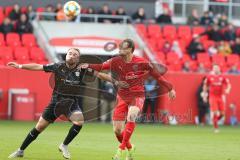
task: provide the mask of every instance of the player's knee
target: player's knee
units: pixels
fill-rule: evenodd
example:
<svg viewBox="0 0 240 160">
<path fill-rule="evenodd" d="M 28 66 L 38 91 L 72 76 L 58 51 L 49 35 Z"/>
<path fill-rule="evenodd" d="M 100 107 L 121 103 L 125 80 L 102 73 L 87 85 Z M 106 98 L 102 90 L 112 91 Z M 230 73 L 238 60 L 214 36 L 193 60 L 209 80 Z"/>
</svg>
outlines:
<svg viewBox="0 0 240 160">
<path fill-rule="evenodd" d="M 122 130 L 120 129 L 122 128 L 114 128 L 114 133 L 117 135 L 121 135 Z"/>
<path fill-rule="evenodd" d="M 80 120 L 78 121 L 73 121 L 72 123 L 76 125 L 81 126 L 84 124 L 84 120 Z"/>
<path fill-rule="evenodd" d="M 135 114 L 131 114 L 127 117 L 127 121 L 130 122 L 135 122 L 137 117 L 137 115 Z"/>
<path fill-rule="evenodd" d="M 37 124 L 35 128 L 36 128 L 37 131 L 42 132 L 47 126 L 43 124 Z"/>
</svg>

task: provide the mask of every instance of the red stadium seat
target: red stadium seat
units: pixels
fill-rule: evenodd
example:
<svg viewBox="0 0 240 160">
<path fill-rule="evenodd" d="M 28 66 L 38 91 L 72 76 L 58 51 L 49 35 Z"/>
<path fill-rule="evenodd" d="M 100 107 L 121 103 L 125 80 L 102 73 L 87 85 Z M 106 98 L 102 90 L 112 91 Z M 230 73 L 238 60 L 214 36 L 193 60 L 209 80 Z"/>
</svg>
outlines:
<svg viewBox="0 0 240 160">
<path fill-rule="evenodd" d="M 187 54 L 183 54 L 183 56 L 181 60 L 182 60 L 182 64 L 183 63 L 187 61 L 191 61 L 191 57 Z"/>
<path fill-rule="evenodd" d="M 165 54 L 161 52 L 158 52 L 155 56 L 159 59 L 163 61 L 165 61 Z"/>
<path fill-rule="evenodd" d="M 37 10 L 35 11 L 40 13 L 45 11 L 45 8 L 43 7 L 39 7 L 36 9 Z"/>
<path fill-rule="evenodd" d="M 163 35 L 167 40 L 171 40 L 171 41 L 175 39 L 176 35 L 176 27 L 173 25 L 165 25 L 163 28 Z"/>
<path fill-rule="evenodd" d="M 159 25 L 155 24 L 151 24 L 149 25 L 148 26 L 148 36 L 151 37 L 158 37 L 162 36 L 161 29 Z"/>
<path fill-rule="evenodd" d="M 237 36 L 240 36 L 240 27 L 236 29 L 236 32 Z"/>
<path fill-rule="evenodd" d="M 229 55 L 225 58 L 227 58 L 227 64 L 230 66 L 235 64 L 239 64 L 239 56 L 235 54 L 230 54 L 232 55 Z"/>
<path fill-rule="evenodd" d="M 142 37 L 146 37 L 147 33 L 147 29 L 145 25 L 146 24 L 136 24 L 135 26 L 138 32 Z"/>
<path fill-rule="evenodd" d="M 210 62 L 210 56 L 206 53 L 198 53 L 197 56 L 197 60 L 199 63 Z"/>
<path fill-rule="evenodd" d="M 178 37 L 180 38 L 189 37 L 193 36 L 191 34 L 191 28 L 188 26 L 179 26 L 178 29 Z"/>
<path fill-rule="evenodd" d="M 1 25 L 3 21 L 5 16 L 3 10 L 2 6 L 1 8 L 0 6 L 0 25 Z"/>
<path fill-rule="evenodd" d="M 215 45 L 215 41 L 209 40 L 205 40 L 204 42 L 203 40 L 203 45 L 205 50 L 207 50 L 210 46 Z"/>
<path fill-rule="evenodd" d="M 26 6 L 22 6 L 24 7 L 21 7 L 21 13 L 27 13 L 27 9 L 28 10 Z"/>
<path fill-rule="evenodd" d="M 46 60 L 45 59 L 44 52 L 41 48 L 37 47 L 33 47 L 32 49 L 31 47 L 30 54 L 30 58 L 33 60 L 37 62 L 42 61 Z"/>
<path fill-rule="evenodd" d="M 217 64 L 219 64 L 221 66 L 225 65 L 225 56 L 220 54 L 216 54 L 212 56 L 212 63 Z"/>
<path fill-rule="evenodd" d="M 5 9 L 5 15 L 8 16 L 9 16 L 10 12 L 13 10 L 13 6 L 6 6 Z"/>
<path fill-rule="evenodd" d="M 29 60 L 29 52 L 27 47 L 16 47 L 14 51 L 14 55 L 17 60 Z"/>
<path fill-rule="evenodd" d="M 205 28 L 201 26 L 197 26 L 193 27 L 192 31 L 193 35 L 196 34 L 198 35 L 204 32 L 205 32 Z"/>
<path fill-rule="evenodd" d="M 166 55 L 166 60 L 168 64 L 173 64 L 177 62 L 179 62 L 179 58 L 177 54 L 173 52 L 171 52 Z"/>
<path fill-rule="evenodd" d="M 13 47 L 20 46 L 21 45 L 20 38 L 19 34 L 15 33 L 8 33 L 6 36 L 6 41 L 9 46 L 15 46 Z"/>
<path fill-rule="evenodd" d="M 34 35 L 29 33 L 30 34 L 23 34 L 22 37 L 22 44 L 25 46 L 31 47 L 36 46 L 36 40 Z"/>
<path fill-rule="evenodd" d="M 6 62 L 10 61 L 14 59 L 13 56 L 13 51 L 11 47 L 0 47 L 0 59 L 1 59 L 5 62 Z"/>
<path fill-rule="evenodd" d="M 171 64 L 170 64 L 167 66 L 169 71 L 172 71 L 177 72 L 182 71 L 182 64 L 178 62 L 176 62 Z"/>
<path fill-rule="evenodd" d="M 3 33 L 0 33 L 0 46 L 5 46 L 5 42 Z"/>
</svg>

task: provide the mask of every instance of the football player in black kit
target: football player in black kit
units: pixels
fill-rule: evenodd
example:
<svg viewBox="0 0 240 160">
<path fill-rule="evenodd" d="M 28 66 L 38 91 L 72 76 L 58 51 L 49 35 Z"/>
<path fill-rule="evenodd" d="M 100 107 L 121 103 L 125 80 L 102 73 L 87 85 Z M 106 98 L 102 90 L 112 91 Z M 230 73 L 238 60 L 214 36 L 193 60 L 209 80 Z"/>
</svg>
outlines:
<svg viewBox="0 0 240 160">
<path fill-rule="evenodd" d="M 114 80 L 107 74 L 94 71 L 90 71 L 86 69 L 79 70 L 77 67 L 79 65 L 80 55 L 80 50 L 76 48 L 70 48 L 67 52 L 66 58 L 65 62 L 56 63 L 44 65 L 38 64 L 18 64 L 12 61 L 7 65 L 15 68 L 36 71 L 41 71 L 50 72 L 54 73 L 55 86 L 53 91 L 51 100 L 49 104 L 45 109 L 42 115 L 36 125 L 29 133 L 18 150 L 11 154 L 9 157 L 10 158 L 24 157 L 24 151 L 28 146 L 31 143 L 35 140 L 38 136 L 48 125 L 56 120 L 62 114 L 66 116 L 73 124 L 69 131 L 69 132 L 62 144 L 60 144 L 59 149 L 62 153 L 64 158 L 70 159 L 70 154 L 68 150 L 68 145 L 77 135 L 80 131 L 84 122 L 83 114 L 78 102 L 79 95 L 82 95 L 81 90 L 81 85 L 83 82 L 83 80 L 86 75 L 95 76 L 103 80 L 112 82 L 119 87 L 127 87 L 127 84 L 124 82 L 119 82 Z"/>
</svg>

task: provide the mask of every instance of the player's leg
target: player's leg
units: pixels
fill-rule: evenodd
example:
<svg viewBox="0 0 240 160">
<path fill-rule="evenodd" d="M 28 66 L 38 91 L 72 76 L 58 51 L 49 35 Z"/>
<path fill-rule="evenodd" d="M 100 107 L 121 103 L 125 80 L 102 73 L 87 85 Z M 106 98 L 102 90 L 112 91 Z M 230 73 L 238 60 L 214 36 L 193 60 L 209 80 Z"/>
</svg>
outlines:
<svg viewBox="0 0 240 160">
<path fill-rule="evenodd" d="M 113 129 L 116 137 L 119 142 L 122 143 L 123 136 L 123 132 L 126 119 L 128 110 L 128 104 L 119 96 L 117 96 L 116 105 L 114 108 L 114 111 L 112 116 L 113 124 Z"/>
<path fill-rule="evenodd" d="M 124 131 L 123 133 L 126 118 L 127 116 L 128 109 L 128 105 L 125 100 L 124 100 L 119 96 L 117 96 L 117 101 L 116 106 L 114 110 L 112 118 L 113 120 L 113 126 L 114 132 L 118 141 L 121 143 L 122 143 L 123 137 Z M 120 149 L 119 148 L 113 158 L 113 160 L 119 160 L 122 156 L 122 150 Z"/>
<path fill-rule="evenodd" d="M 59 152 L 60 150 L 63 154 L 63 157 L 67 159 L 70 159 L 70 154 L 68 150 L 68 146 L 77 135 L 78 135 L 82 128 L 83 122 L 84 124 L 84 119 L 83 115 L 81 111 L 77 111 L 73 112 L 70 116 L 69 119 L 72 123 L 73 124 L 68 133 L 63 142 L 59 147 Z"/>
<path fill-rule="evenodd" d="M 120 144 L 121 142 L 122 144 L 123 137 L 123 133 L 125 122 L 126 121 L 113 121 L 113 129 L 116 137 Z"/>
<path fill-rule="evenodd" d="M 219 98 L 219 103 L 218 101 L 219 105 L 218 103 L 219 109 L 218 108 L 219 112 L 218 120 L 221 120 L 225 115 L 225 105 L 226 99 L 225 98 L 227 97 L 223 96 L 222 98 Z"/>
<path fill-rule="evenodd" d="M 24 153 L 24 151 L 38 136 L 49 124 L 49 121 L 48 121 L 43 118 L 41 116 L 38 122 L 35 127 L 31 130 L 27 136 L 18 150 L 10 155 L 9 158 L 23 157 Z"/>
<path fill-rule="evenodd" d="M 127 147 L 127 149 L 131 149 L 132 147 L 131 145 L 127 146 L 128 141 L 129 142 L 132 135 L 134 131 L 136 124 L 135 124 L 137 117 L 140 112 L 140 111 L 139 107 L 135 106 L 130 106 L 129 109 L 127 117 L 127 120 L 124 131 L 123 138 L 122 142 L 119 147 L 120 149 L 125 150 Z"/>
<path fill-rule="evenodd" d="M 211 112 L 211 116 L 213 124 L 215 131 L 216 132 L 218 132 L 218 115 L 219 117 L 218 110 L 218 102 L 216 97 L 210 97 L 209 100 Z"/>
</svg>

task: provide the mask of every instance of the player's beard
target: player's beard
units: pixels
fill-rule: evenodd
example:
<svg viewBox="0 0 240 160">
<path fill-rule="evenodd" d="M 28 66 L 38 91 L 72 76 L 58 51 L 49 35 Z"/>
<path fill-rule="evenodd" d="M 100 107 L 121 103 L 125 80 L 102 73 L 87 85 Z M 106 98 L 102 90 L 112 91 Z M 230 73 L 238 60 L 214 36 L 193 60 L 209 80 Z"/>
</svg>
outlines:
<svg viewBox="0 0 240 160">
<path fill-rule="evenodd" d="M 67 65 L 71 68 L 74 68 L 71 66 L 76 66 L 77 64 L 73 59 L 69 59 L 67 60 L 66 61 Z"/>
</svg>

